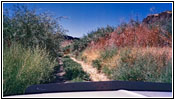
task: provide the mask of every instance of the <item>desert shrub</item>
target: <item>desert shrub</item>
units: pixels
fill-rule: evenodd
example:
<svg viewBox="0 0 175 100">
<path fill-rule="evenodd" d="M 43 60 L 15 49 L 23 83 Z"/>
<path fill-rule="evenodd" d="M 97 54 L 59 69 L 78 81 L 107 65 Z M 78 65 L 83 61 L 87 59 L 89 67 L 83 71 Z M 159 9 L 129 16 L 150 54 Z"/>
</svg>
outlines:
<svg viewBox="0 0 175 100">
<path fill-rule="evenodd" d="M 115 47 L 111 48 L 107 48 L 106 50 L 102 51 L 101 56 L 100 58 L 104 60 L 112 57 L 115 55 L 116 55 L 117 51 L 117 48 Z"/>
<path fill-rule="evenodd" d="M 105 27 L 98 28 L 97 30 L 96 30 L 89 33 L 88 34 L 89 37 L 91 37 L 91 41 L 95 41 L 95 42 L 99 40 L 99 38 L 108 36 L 110 33 L 114 31 L 114 27 L 112 27 L 108 25 Z"/>
<path fill-rule="evenodd" d="M 64 54 L 68 54 L 72 52 L 70 52 L 71 50 L 71 46 L 69 45 L 67 46 L 63 48 L 62 47 L 62 52 L 63 50 Z"/>
<path fill-rule="evenodd" d="M 127 56 L 126 52 L 123 57 L 122 55 L 120 61 L 120 62 L 117 66 L 112 76 L 113 79 L 116 80 L 134 81 L 139 81 L 156 82 L 171 82 L 170 78 L 171 74 L 170 71 L 171 73 L 171 64 L 169 63 L 170 65 L 160 66 L 159 65 L 157 60 L 155 56 L 154 56 L 150 53 L 148 53 L 144 55 L 140 54 L 136 55 L 136 58 L 130 57 L 132 56 Z M 166 62 L 163 60 L 159 61 L 162 62 Z M 161 77 L 163 76 L 168 76 L 166 77 Z M 168 79 L 167 81 L 167 77 L 169 77 Z M 166 75 L 162 75 L 165 74 L 166 72 Z"/>
<path fill-rule="evenodd" d="M 102 71 L 106 76 L 107 74 L 108 78 L 112 79 L 112 74 L 114 73 L 113 70 L 114 69 L 109 69 L 109 67 L 108 66 L 104 66 L 102 67 Z"/>
<path fill-rule="evenodd" d="M 47 51 L 53 56 L 57 56 L 57 55 L 60 50 L 60 43 L 62 40 L 62 35 L 65 31 L 59 23 L 58 20 L 59 22 L 58 18 L 48 13 L 36 13 L 36 10 L 34 9 L 29 8 L 25 5 L 19 4 L 21 5 L 14 5 L 14 7 L 12 9 L 4 10 L 3 15 L 3 43 L 8 45 L 9 47 L 12 43 L 13 42 L 17 42 L 21 44 L 26 47 L 33 47 L 35 46 L 46 47 Z M 11 12 L 11 14 L 7 13 L 10 12 Z"/>
<path fill-rule="evenodd" d="M 95 42 L 99 40 L 101 37 L 105 37 L 109 35 L 110 33 L 114 31 L 114 27 L 112 27 L 108 25 L 109 26 L 99 28 L 96 30 L 91 32 L 84 36 L 85 37 L 80 38 L 80 40 L 78 40 L 74 41 L 74 42 L 71 47 L 72 48 L 72 52 L 78 52 L 76 51 L 81 52 L 85 49 L 86 49 L 86 48 L 90 42 L 95 41 Z"/>
<path fill-rule="evenodd" d="M 89 81 L 90 79 L 89 80 L 89 75 L 85 72 L 83 70 L 80 64 L 77 63 L 72 60 L 73 59 L 68 58 L 64 58 L 63 61 L 63 63 L 64 69 L 66 73 L 64 77 L 68 80 L 75 80 L 80 79 L 85 81 Z"/>
<path fill-rule="evenodd" d="M 93 60 L 92 62 L 92 66 L 96 68 L 97 68 L 98 72 L 99 70 L 100 72 L 102 67 L 100 62 L 102 61 L 99 60 Z"/>
<path fill-rule="evenodd" d="M 72 81 L 71 79 L 71 82 L 84 82 L 84 80 L 82 78 L 78 77 L 76 79 L 75 77 Z"/>
<path fill-rule="evenodd" d="M 159 82 L 164 82 L 171 83 L 172 81 L 172 61 L 170 60 L 167 65 L 167 66 L 162 69 L 160 73 L 160 75 L 158 79 Z"/>
<path fill-rule="evenodd" d="M 64 56 L 64 59 L 69 58 L 71 57 L 68 56 Z"/>
<path fill-rule="evenodd" d="M 85 62 L 86 64 L 87 62 L 87 57 L 86 56 L 82 56 L 81 54 L 81 60 Z"/>
<path fill-rule="evenodd" d="M 40 49 L 38 46 L 34 48 L 25 48 L 21 45 L 16 43 L 12 43 L 14 44 L 11 44 L 10 48 L 6 45 L 4 46 L 3 51 L 3 94 L 4 96 L 8 95 L 23 94 L 26 88 L 31 85 L 43 83 L 51 81 L 50 76 L 53 71 L 54 66 L 56 66 L 56 60 L 51 59 L 51 58 L 45 49 Z"/>
<path fill-rule="evenodd" d="M 123 33 L 118 34 L 118 31 L 122 30 L 120 28 L 120 27 L 116 29 L 114 33 L 113 32 L 113 37 L 111 37 L 110 41 L 114 40 L 114 44 L 118 46 L 119 47 L 123 47 L 128 46 L 132 47 L 134 46 L 139 47 L 137 46 L 142 47 L 158 47 L 169 46 L 171 47 L 172 42 L 172 38 L 171 33 L 167 33 L 169 32 L 165 30 L 160 28 L 159 26 L 153 26 L 151 29 L 149 28 L 145 25 L 140 24 L 136 27 L 129 25 L 125 28 L 126 29 L 122 31 Z M 164 34 L 161 34 L 162 33 Z"/>
</svg>

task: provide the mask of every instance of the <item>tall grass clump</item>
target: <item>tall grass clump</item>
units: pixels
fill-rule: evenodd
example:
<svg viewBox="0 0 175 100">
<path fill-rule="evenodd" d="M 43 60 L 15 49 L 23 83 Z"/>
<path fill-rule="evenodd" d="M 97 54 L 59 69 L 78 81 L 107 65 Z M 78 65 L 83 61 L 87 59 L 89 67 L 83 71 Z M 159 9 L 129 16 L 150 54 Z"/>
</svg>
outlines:
<svg viewBox="0 0 175 100">
<path fill-rule="evenodd" d="M 102 67 L 100 62 L 102 61 L 99 60 L 93 60 L 92 62 L 92 66 L 96 68 L 97 68 L 98 71 L 100 71 Z"/>
<path fill-rule="evenodd" d="M 101 53 L 101 57 L 104 61 L 105 60 L 114 56 L 114 54 L 115 56 L 117 52 L 117 48 L 115 47 L 111 48 L 108 48 Z"/>
<path fill-rule="evenodd" d="M 171 83 L 171 79 L 172 75 L 171 71 L 172 69 L 172 62 L 171 64 L 170 60 L 164 59 L 157 59 L 157 55 L 152 55 L 154 54 L 148 53 L 144 54 L 138 53 L 134 55 L 133 55 L 126 50 L 120 53 L 120 58 L 121 56 L 118 66 L 117 64 L 115 69 L 113 69 L 114 71 L 112 75 L 112 78 L 115 80 L 133 81 L 138 81 L 155 82 L 166 82 Z M 163 56 L 160 58 L 167 58 L 167 55 L 165 54 L 160 55 Z"/>
<path fill-rule="evenodd" d="M 45 49 L 40 49 L 38 46 L 34 48 L 25 48 L 21 45 L 16 43 L 14 43 L 9 47 L 6 45 L 4 45 L 3 54 L 3 94 L 4 96 L 11 95 L 22 94 L 24 93 L 26 88 L 31 85 L 34 84 L 44 83 L 50 81 L 50 76 L 53 71 L 53 68 L 56 64 L 56 60 L 52 59 L 46 51 Z"/>
</svg>

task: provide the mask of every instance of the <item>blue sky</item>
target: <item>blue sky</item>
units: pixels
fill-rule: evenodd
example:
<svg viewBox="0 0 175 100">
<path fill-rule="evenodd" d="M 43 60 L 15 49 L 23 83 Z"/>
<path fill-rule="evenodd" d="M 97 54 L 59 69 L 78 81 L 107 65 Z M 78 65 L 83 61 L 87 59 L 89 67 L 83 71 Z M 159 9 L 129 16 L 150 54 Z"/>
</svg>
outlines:
<svg viewBox="0 0 175 100">
<path fill-rule="evenodd" d="M 65 16 L 69 19 L 62 19 L 60 22 L 64 29 L 70 30 L 66 34 L 76 37 L 81 37 L 91 31 L 95 30 L 99 27 L 104 27 L 108 25 L 116 27 L 118 25 L 122 22 L 128 22 L 130 18 L 134 18 L 135 19 L 137 14 L 140 21 L 148 15 L 154 13 L 159 13 L 163 11 L 170 10 L 172 10 L 172 4 L 170 3 L 27 3 L 28 7 L 35 8 L 38 12 L 38 13 L 47 11 L 52 13 L 57 17 L 61 16 Z M 8 3 L 3 5 L 4 8 L 11 8 L 13 4 L 12 3 Z"/>
</svg>

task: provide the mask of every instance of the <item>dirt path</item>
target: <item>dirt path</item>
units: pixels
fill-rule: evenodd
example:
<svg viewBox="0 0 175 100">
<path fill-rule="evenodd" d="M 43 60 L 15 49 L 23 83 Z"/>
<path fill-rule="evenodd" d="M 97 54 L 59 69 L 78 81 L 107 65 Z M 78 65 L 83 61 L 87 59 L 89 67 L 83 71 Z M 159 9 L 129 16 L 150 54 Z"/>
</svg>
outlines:
<svg viewBox="0 0 175 100">
<path fill-rule="evenodd" d="M 52 83 L 65 83 L 67 80 L 66 81 L 64 77 L 65 73 L 63 65 L 63 62 L 60 56 L 57 61 L 58 61 L 59 65 L 58 67 L 57 65 L 54 69 L 54 72 L 55 80 L 52 81 Z"/>
<path fill-rule="evenodd" d="M 102 73 L 98 73 L 97 69 L 92 66 L 87 64 L 82 61 L 76 60 L 75 58 L 71 57 L 71 59 L 80 64 L 81 64 L 82 67 L 84 71 L 90 74 L 90 77 L 92 81 L 107 81 L 110 80 L 106 77 L 108 76 L 106 76 Z"/>
</svg>

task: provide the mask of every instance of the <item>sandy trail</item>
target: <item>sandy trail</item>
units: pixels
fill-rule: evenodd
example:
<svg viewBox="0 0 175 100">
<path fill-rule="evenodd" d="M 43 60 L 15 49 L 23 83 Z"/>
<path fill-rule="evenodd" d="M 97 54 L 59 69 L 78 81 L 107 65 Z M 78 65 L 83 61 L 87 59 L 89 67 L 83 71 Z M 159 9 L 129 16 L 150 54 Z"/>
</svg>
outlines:
<svg viewBox="0 0 175 100">
<path fill-rule="evenodd" d="M 80 61 L 72 57 L 71 58 L 71 59 L 80 64 L 81 64 L 81 65 L 83 69 L 86 73 L 90 74 L 90 77 L 92 81 L 109 81 L 109 80 L 106 75 L 102 74 L 104 73 L 99 73 L 96 68 L 95 68 L 92 66 L 87 64 L 82 61 Z"/>
</svg>

